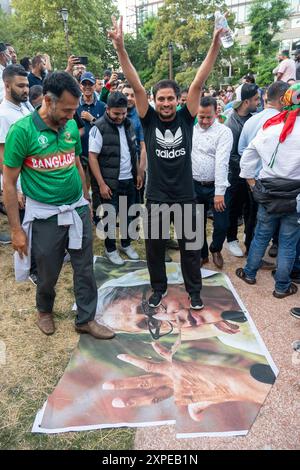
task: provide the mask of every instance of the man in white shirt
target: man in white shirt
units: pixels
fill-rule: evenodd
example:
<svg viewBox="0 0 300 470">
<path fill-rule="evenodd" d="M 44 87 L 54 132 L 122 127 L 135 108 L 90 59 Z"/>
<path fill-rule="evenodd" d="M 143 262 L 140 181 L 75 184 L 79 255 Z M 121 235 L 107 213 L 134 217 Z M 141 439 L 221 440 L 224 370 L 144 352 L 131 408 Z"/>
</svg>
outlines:
<svg viewBox="0 0 300 470">
<path fill-rule="evenodd" d="M 2 190 L 2 166 L 6 137 L 11 126 L 13 124 L 20 119 L 30 113 L 29 110 L 25 104 L 28 99 L 29 90 L 27 74 L 21 65 L 8 65 L 3 72 L 3 81 L 5 88 L 4 98 L 0 106 L 0 190 Z M 18 200 L 20 209 L 24 210 L 24 197 L 21 191 L 21 187 L 18 184 Z"/>
<path fill-rule="evenodd" d="M 122 234 L 120 251 L 126 254 L 129 259 L 136 260 L 140 259 L 137 253 L 131 246 L 131 240 L 128 233 L 128 228 L 130 223 L 133 219 L 128 216 L 128 210 L 135 202 L 135 182 L 138 190 L 142 188 L 143 180 L 138 164 L 134 129 L 130 121 L 127 117 L 127 111 L 128 101 L 126 96 L 119 92 L 114 92 L 109 95 L 107 102 L 107 108 L 103 117 L 96 121 L 89 134 L 89 164 L 92 172 L 98 184 L 101 197 L 103 203 L 113 205 L 117 216 L 119 212 L 119 201 L 121 196 L 127 197 L 127 234 Z M 105 240 L 106 256 L 113 264 L 119 265 L 123 265 L 124 261 L 119 254 L 116 247 L 115 231 L 116 227 L 114 223 L 109 223 L 107 236 Z M 124 217 L 124 214 L 120 213 L 120 218 Z M 122 221 L 120 225 L 122 228 Z"/>
<path fill-rule="evenodd" d="M 279 56 L 279 59 L 280 63 L 278 69 L 276 69 L 276 74 L 277 80 L 281 80 L 285 82 L 287 82 L 290 80 L 296 80 L 296 66 L 295 61 L 289 58 L 289 51 L 287 50 L 283 50 Z"/>
<path fill-rule="evenodd" d="M 206 236 L 206 230 L 207 214 L 210 204 L 213 204 L 214 222 L 213 239 L 210 248 L 214 263 L 218 268 L 222 269 L 224 263 L 223 258 L 221 253 L 227 232 L 228 222 L 227 198 L 226 191 L 229 186 L 228 177 L 229 160 L 233 142 L 233 137 L 232 132 L 229 128 L 218 122 L 216 118 L 217 106 L 217 101 L 211 97 L 205 97 L 201 99 L 198 115 L 198 122 L 194 129 L 192 153 L 192 163 L 194 184 L 197 197 L 197 202 L 204 205 L 205 219 L 205 241 L 201 253 L 202 265 L 208 262 L 208 246 Z"/>
<path fill-rule="evenodd" d="M 4 150 L 4 146 L 8 132 L 12 124 L 30 113 L 30 112 L 26 105 L 29 94 L 29 87 L 27 74 L 23 67 L 18 65 L 8 65 L 3 72 L 3 80 L 5 88 L 5 96 L 0 106 L 0 174 L 2 174 L 2 166 Z"/>
<path fill-rule="evenodd" d="M 6 44 L 2 43 L 0 43 L 0 103 L 1 103 L 4 97 L 4 84 L 2 75 L 5 68 L 10 62 L 11 58 L 8 50 Z"/>
<path fill-rule="evenodd" d="M 256 136 L 258 132 L 268 120 L 283 110 L 283 98 L 290 85 L 280 80 L 271 84 L 267 91 L 267 102 L 266 107 L 263 111 L 252 116 L 245 124 L 242 131 L 239 142 L 238 149 L 240 155 L 243 155 L 243 153 L 250 143 Z M 254 200 L 251 191 L 250 194 L 250 210 L 249 219 L 251 219 L 252 235 L 250 239 L 251 230 L 249 226 L 249 244 L 248 248 L 250 247 L 251 239 L 253 238 L 256 221 L 258 206 Z M 278 231 L 276 230 L 273 239 L 273 243 L 268 253 L 273 257 L 277 257 L 278 243 Z M 268 269 L 272 269 L 272 265 L 264 260 L 263 268 Z M 261 163 L 257 169 L 257 176 L 261 168 Z"/>
<path fill-rule="evenodd" d="M 296 194 L 300 194 L 300 167 L 299 163 L 300 147 L 300 116 L 296 117 L 291 128 L 285 113 L 281 113 L 281 115 L 275 116 L 276 121 L 269 121 L 258 133 L 256 137 L 244 152 L 240 164 L 241 170 L 240 177 L 247 179 L 250 186 L 254 191 L 256 198 L 263 196 L 263 202 L 259 203 L 256 232 L 252 241 L 246 265 L 236 271 L 237 276 L 248 284 L 256 284 L 256 272 L 260 266 L 262 258 L 276 228 L 279 223 L 279 243 L 275 284 L 274 297 L 282 299 L 297 292 L 297 286 L 291 282 L 291 275 L 296 257 L 296 249 L 300 239 L 299 215 L 296 211 Z M 259 171 L 258 182 L 255 183 L 259 163 L 263 168 Z M 291 103 L 290 111 L 297 105 Z M 300 108 L 300 103 L 296 106 Z"/>
</svg>

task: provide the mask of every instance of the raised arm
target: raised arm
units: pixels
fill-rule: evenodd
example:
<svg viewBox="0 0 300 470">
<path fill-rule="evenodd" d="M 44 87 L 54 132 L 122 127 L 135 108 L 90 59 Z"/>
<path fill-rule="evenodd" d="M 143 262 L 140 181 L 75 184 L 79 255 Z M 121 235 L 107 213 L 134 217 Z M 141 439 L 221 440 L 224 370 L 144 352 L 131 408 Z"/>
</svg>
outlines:
<svg viewBox="0 0 300 470">
<path fill-rule="evenodd" d="M 216 61 L 220 48 L 221 43 L 220 38 L 225 31 L 224 29 L 220 29 L 215 31 L 212 43 L 205 59 L 201 65 L 197 73 L 195 78 L 190 87 L 187 99 L 187 106 L 189 111 L 192 116 L 196 116 L 198 111 L 200 101 L 201 91 L 204 84 L 212 70 Z"/>
<path fill-rule="evenodd" d="M 108 36 L 112 41 L 114 47 L 117 53 L 119 60 L 121 66 L 124 74 L 127 80 L 132 87 L 134 91 L 136 99 L 136 104 L 139 115 L 143 118 L 146 114 L 149 106 L 146 92 L 141 82 L 136 70 L 130 60 L 124 44 L 123 21 L 122 15 L 118 24 L 116 19 L 113 15 L 112 19 L 113 25 L 113 29 L 108 32 Z"/>
</svg>

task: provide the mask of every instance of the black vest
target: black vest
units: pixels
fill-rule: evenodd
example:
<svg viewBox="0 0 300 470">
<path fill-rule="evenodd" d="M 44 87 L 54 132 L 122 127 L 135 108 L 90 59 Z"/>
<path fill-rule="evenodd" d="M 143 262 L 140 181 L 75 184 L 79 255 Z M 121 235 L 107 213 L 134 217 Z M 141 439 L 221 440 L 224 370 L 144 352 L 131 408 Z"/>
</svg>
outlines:
<svg viewBox="0 0 300 470">
<path fill-rule="evenodd" d="M 120 141 L 120 136 L 117 125 L 112 121 L 106 113 L 100 119 L 96 121 L 95 125 L 99 130 L 103 139 L 103 143 L 101 151 L 98 157 L 98 161 L 102 176 L 106 184 L 113 190 L 117 190 L 120 171 L 121 154 Z M 136 144 L 136 137 L 135 132 L 130 120 L 126 118 L 123 124 L 125 128 L 125 132 L 131 157 L 132 171 L 134 182 L 136 182 L 137 173 L 136 168 L 137 163 Z"/>
</svg>

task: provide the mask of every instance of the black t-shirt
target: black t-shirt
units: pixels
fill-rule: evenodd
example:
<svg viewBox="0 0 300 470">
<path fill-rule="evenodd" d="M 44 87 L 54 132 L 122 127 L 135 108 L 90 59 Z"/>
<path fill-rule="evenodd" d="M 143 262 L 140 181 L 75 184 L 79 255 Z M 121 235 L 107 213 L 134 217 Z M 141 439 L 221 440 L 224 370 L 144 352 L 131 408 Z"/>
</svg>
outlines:
<svg viewBox="0 0 300 470">
<path fill-rule="evenodd" d="M 159 116 L 153 108 L 149 106 L 146 116 L 141 119 L 144 131 L 148 162 L 148 172 L 147 199 L 152 201 L 173 203 L 178 202 L 193 201 L 195 197 L 193 182 L 191 157 L 194 120 L 186 106 L 176 112 L 176 118 L 170 122 L 165 122 L 160 120 Z"/>
</svg>

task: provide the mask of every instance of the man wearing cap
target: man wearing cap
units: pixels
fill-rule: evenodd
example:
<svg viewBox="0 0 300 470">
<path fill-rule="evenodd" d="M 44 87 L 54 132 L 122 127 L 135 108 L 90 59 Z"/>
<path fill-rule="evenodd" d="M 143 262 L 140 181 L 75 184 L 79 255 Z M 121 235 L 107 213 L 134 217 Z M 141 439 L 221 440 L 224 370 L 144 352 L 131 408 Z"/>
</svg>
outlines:
<svg viewBox="0 0 300 470">
<path fill-rule="evenodd" d="M 101 117 L 102 117 L 105 111 L 105 104 L 101 101 L 98 100 L 95 92 L 96 84 L 96 80 L 94 76 L 91 72 L 86 72 L 81 76 L 80 83 L 82 92 L 82 96 L 80 99 L 80 103 L 77 112 L 83 121 L 84 125 L 85 132 L 81 138 L 82 150 L 82 154 L 80 159 L 84 170 L 86 172 L 88 165 L 88 154 L 89 150 L 88 146 L 89 142 L 89 134 L 90 130 L 96 121 Z"/>
<path fill-rule="evenodd" d="M 300 81 L 300 49 L 297 49 L 295 52 L 295 57 L 296 73 L 296 81 Z"/>
<path fill-rule="evenodd" d="M 227 246 L 230 252 L 235 256 L 242 257 L 243 253 L 239 245 L 238 238 L 238 218 L 244 209 L 246 239 L 248 231 L 247 221 L 249 208 L 249 198 L 247 184 L 246 180 L 239 177 L 240 169 L 240 160 L 241 156 L 238 151 L 238 146 L 241 133 L 244 125 L 252 115 L 251 113 L 255 113 L 260 101 L 258 90 L 258 85 L 246 83 L 242 86 L 241 95 L 241 100 L 235 102 L 233 106 L 233 112 L 230 116 L 225 125 L 230 128 L 233 134 L 233 146 L 230 157 L 229 166 L 229 180 L 230 186 L 229 191 L 229 227 L 227 233 Z"/>
<path fill-rule="evenodd" d="M 141 189 L 144 180 L 138 167 L 134 128 L 127 116 L 128 101 L 126 96 L 119 92 L 109 94 L 106 112 L 102 118 L 98 120 L 90 131 L 89 144 L 89 162 L 91 170 L 98 183 L 98 193 L 100 192 L 102 203 L 111 204 L 115 210 L 117 215 L 119 211 L 119 198 L 124 195 L 127 199 L 127 211 L 135 202 L 135 183 L 137 183 L 137 189 Z M 109 260 L 114 264 L 119 265 L 123 265 L 124 261 L 119 254 L 116 247 L 115 232 L 115 224 L 110 223 L 108 229 L 108 236 L 105 241 L 106 255 Z M 139 256 L 131 246 L 131 240 L 127 232 L 126 236 L 122 235 L 120 251 L 124 253 L 129 259 L 138 260 Z M 132 218 L 127 216 L 127 231 Z M 124 214 L 120 213 L 120 226 L 122 226 L 121 220 Z"/>
<path fill-rule="evenodd" d="M 5 67 L 10 63 L 11 59 L 10 55 L 7 48 L 6 44 L 2 43 L 0 43 L 0 103 L 1 103 L 4 97 L 4 88 L 5 90 L 3 79 L 2 77 Z"/>
</svg>

